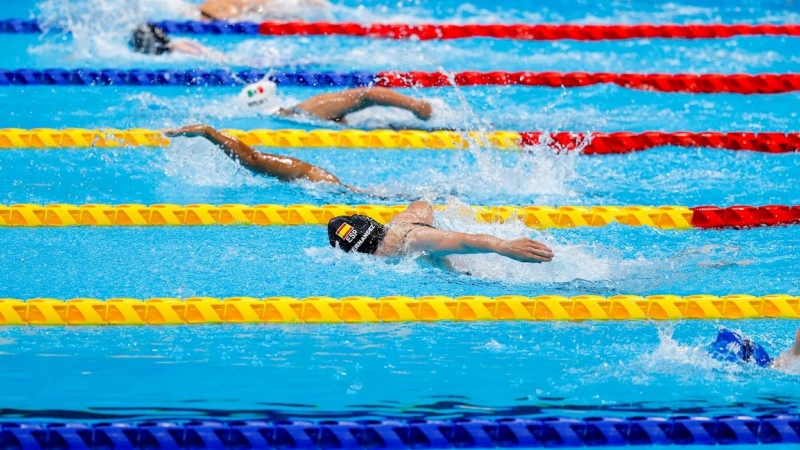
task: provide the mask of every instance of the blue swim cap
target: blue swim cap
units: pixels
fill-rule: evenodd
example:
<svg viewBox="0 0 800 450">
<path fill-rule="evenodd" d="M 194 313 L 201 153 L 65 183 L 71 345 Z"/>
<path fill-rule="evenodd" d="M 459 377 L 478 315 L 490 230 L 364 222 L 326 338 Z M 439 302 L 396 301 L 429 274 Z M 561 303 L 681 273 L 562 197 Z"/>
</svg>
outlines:
<svg viewBox="0 0 800 450">
<path fill-rule="evenodd" d="M 771 364 L 772 359 L 764 348 L 757 343 L 741 335 L 726 328 L 719 329 L 717 340 L 707 347 L 707 351 L 715 358 L 725 361 L 734 361 L 753 362 L 762 367 L 767 367 Z"/>
</svg>

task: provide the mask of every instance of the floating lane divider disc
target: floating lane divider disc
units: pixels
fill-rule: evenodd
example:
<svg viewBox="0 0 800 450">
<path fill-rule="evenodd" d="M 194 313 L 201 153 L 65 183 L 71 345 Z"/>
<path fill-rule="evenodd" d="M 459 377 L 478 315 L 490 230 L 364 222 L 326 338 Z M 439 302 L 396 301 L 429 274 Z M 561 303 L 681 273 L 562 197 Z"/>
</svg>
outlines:
<svg viewBox="0 0 800 450">
<path fill-rule="evenodd" d="M 331 35 L 376 38 L 429 40 L 439 40 L 484 37 L 520 40 L 540 40 L 544 41 L 568 39 L 589 41 L 649 38 L 670 38 L 693 39 L 724 38 L 736 36 L 800 36 L 800 26 L 791 24 L 687 24 L 641 24 L 629 25 L 621 24 L 599 25 L 548 24 L 532 25 L 508 24 L 373 24 L 317 22 L 237 22 L 215 21 L 210 22 L 190 21 L 163 21 L 152 23 L 170 33 L 202 35 L 202 34 L 291 36 L 296 35 Z M 20 19 L 0 20 L 0 33 L 41 33 L 41 28 L 37 21 Z"/>
<path fill-rule="evenodd" d="M 785 414 L 753 416 L 743 414 L 714 417 L 690 416 L 611 418 L 571 418 L 551 417 L 539 419 L 513 418 L 486 420 L 473 419 L 400 421 L 396 420 L 301 422 L 286 421 L 276 422 L 253 420 L 225 422 L 211 421 L 69 424 L 60 423 L 50 424 L 3 422 L 0 426 L 0 434 L 6 441 L 4 448 L 18 448 L 42 450 L 81 450 L 95 448 L 145 449 L 187 449 L 191 448 L 224 449 L 412 449 L 580 447 L 663 445 L 706 445 L 799 444 L 800 438 L 800 416 Z"/>
<path fill-rule="evenodd" d="M 675 296 L 659 295 L 644 297 L 623 295 L 608 297 L 589 295 L 567 297 L 552 295 L 533 297 L 511 295 L 495 297 L 469 296 L 458 297 L 430 296 L 416 298 L 396 296 L 379 298 L 361 297 L 332 298 L 328 297 L 310 297 L 301 300 L 289 297 L 254 298 L 236 297 L 223 299 L 202 297 L 184 299 L 158 298 L 143 300 L 123 298 L 103 300 L 82 298 L 64 301 L 44 298 L 26 300 L 0 299 L 0 326 L 90 325 L 170 325 L 236 323 L 274 323 L 278 324 L 329 323 L 425 322 L 430 321 L 495 321 L 510 320 L 533 321 L 716 319 L 800 318 L 800 297 L 777 294 L 758 297 L 747 295 L 731 295 L 720 297 L 708 295 Z"/>
<path fill-rule="evenodd" d="M 534 146 L 545 146 L 558 151 L 578 150 L 585 154 L 620 154 L 667 146 L 755 151 L 769 153 L 787 153 L 800 151 L 800 133 L 704 132 L 699 133 L 650 131 L 641 133 L 621 132 L 587 134 L 566 132 L 555 133 L 503 131 L 480 132 L 430 131 L 409 130 L 405 131 L 383 130 L 305 130 L 283 129 L 275 130 L 263 129 L 249 130 L 225 129 L 224 132 L 252 146 L 280 148 L 411 149 L 461 150 L 472 147 L 489 147 L 504 150 L 521 150 Z M 164 147 L 171 143 L 159 130 L 140 129 L 119 130 L 115 129 L 7 129 L 0 129 L 0 149 L 108 148 L 131 147 Z"/>
<path fill-rule="evenodd" d="M 354 87 L 363 86 L 404 87 L 497 86 L 515 85 L 563 88 L 582 87 L 599 84 L 614 84 L 621 87 L 661 92 L 767 94 L 790 92 L 800 90 L 800 74 L 676 74 L 656 73 L 652 74 L 630 73 L 542 72 L 468 71 L 453 73 L 413 71 L 405 72 L 316 72 L 305 71 L 269 73 L 263 70 L 250 69 L 238 71 L 219 69 L 206 70 L 198 69 L 81 69 L 32 69 L 0 70 L 0 85 L 79 85 L 102 86 L 239 86 L 261 80 L 266 76 L 279 85 L 313 87 Z"/>
<path fill-rule="evenodd" d="M 326 225 L 334 216 L 360 214 L 369 216 L 381 223 L 387 223 L 397 214 L 405 209 L 407 205 L 321 205 L 209 205 L 205 204 L 185 205 L 157 204 L 148 206 L 138 204 L 108 205 L 92 204 L 82 205 L 54 204 L 50 205 L 17 204 L 9 206 L 0 205 L 0 226 L 20 227 L 63 226 L 191 226 L 244 224 L 264 226 L 277 225 Z M 472 206 L 477 221 L 485 223 L 503 222 L 509 220 L 518 220 L 530 227 L 541 229 L 554 228 L 599 227 L 615 224 L 634 226 L 646 226 L 665 229 L 716 228 L 740 228 L 800 224 L 800 206 L 768 205 L 764 206 L 734 206 L 723 208 L 712 206 L 687 207 L 683 206 L 559 206 Z"/>
</svg>

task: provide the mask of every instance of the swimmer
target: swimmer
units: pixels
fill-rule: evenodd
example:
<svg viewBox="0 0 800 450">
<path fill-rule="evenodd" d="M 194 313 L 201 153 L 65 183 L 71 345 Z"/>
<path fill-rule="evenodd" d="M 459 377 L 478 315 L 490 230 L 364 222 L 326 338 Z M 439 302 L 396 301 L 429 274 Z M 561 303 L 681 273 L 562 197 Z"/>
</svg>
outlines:
<svg viewBox="0 0 800 450">
<path fill-rule="evenodd" d="M 726 328 L 719 329 L 716 341 L 707 347 L 707 351 L 715 358 L 725 361 L 742 361 L 746 363 L 754 363 L 761 367 L 766 367 L 779 368 L 786 365 L 798 357 L 800 357 L 800 329 L 797 330 L 794 346 L 789 351 L 782 354 L 777 358 L 773 359 L 762 346 L 740 333 L 732 331 Z"/>
<path fill-rule="evenodd" d="M 330 245 L 346 252 L 354 252 L 384 256 L 397 256 L 412 253 L 424 253 L 436 257 L 459 254 L 495 253 L 522 262 L 540 263 L 552 261 L 553 253 L 546 245 L 528 238 L 504 239 L 485 234 L 471 234 L 438 229 L 433 226 L 433 211 L 431 205 L 424 201 L 414 201 L 386 226 L 364 215 L 340 216 L 329 220 L 327 231 Z M 273 177 L 283 181 L 304 180 L 329 183 L 341 186 L 353 191 L 360 192 L 357 188 L 344 184 L 334 175 L 321 168 L 289 156 L 282 156 L 259 152 L 237 139 L 205 125 L 194 125 L 164 132 L 167 137 L 203 137 L 218 147 L 227 155 L 252 172 Z"/>
<path fill-rule="evenodd" d="M 207 0 L 198 9 L 199 14 L 203 20 L 217 21 L 237 19 L 244 15 L 256 15 L 262 20 L 270 18 L 299 18 L 304 11 L 330 6 L 325 0 L 294 0 L 290 2 L 273 0 Z"/>
<path fill-rule="evenodd" d="M 400 108 L 411 112 L 418 118 L 424 121 L 430 119 L 433 114 L 433 108 L 430 102 L 408 96 L 384 87 L 368 87 L 348 89 L 341 92 L 321 94 L 312 97 L 291 107 L 285 108 L 278 106 L 276 96 L 277 86 L 273 81 L 263 80 L 244 88 L 239 97 L 247 106 L 258 108 L 267 114 L 290 117 L 306 115 L 343 124 L 347 123 L 345 116 L 352 113 L 374 106 L 386 106 Z"/>
<path fill-rule="evenodd" d="M 173 39 L 169 38 L 164 30 L 156 25 L 148 24 L 144 24 L 136 28 L 133 32 L 129 41 L 129 46 L 134 52 L 152 55 L 159 55 L 176 53 L 180 53 L 193 56 L 213 56 L 214 52 L 192 40 L 180 39 Z"/>
</svg>

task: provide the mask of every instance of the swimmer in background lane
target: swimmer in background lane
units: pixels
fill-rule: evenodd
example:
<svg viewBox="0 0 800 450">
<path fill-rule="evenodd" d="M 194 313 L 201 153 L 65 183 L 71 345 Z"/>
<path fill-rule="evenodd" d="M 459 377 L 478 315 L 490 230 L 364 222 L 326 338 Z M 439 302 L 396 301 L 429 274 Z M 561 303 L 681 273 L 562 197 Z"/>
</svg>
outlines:
<svg viewBox="0 0 800 450">
<path fill-rule="evenodd" d="M 178 53 L 199 57 L 208 57 L 221 60 L 222 56 L 192 40 L 182 39 L 173 39 L 169 38 L 163 29 L 155 25 L 147 24 L 143 24 L 136 28 L 133 32 L 129 41 L 129 46 L 134 52 L 152 55 L 160 55 Z"/>
<path fill-rule="evenodd" d="M 356 252 L 384 256 L 395 256 L 413 253 L 425 253 L 435 257 L 459 254 L 495 253 L 518 261 L 538 263 L 552 261 L 553 253 L 545 244 L 526 238 L 508 240 L 485 234 L 471 234 L 438 229 L 433 226 L 433 211 L 429 203 L 422 201 L 414 201 L 385 226 L 370 218 L 363 215 L 341 216 L 331 219 L 328 224 L 328 236 L 330 245 L 346 252 Z M 292 157 L 275 155 L 257 151 L 237 139 L 205 125 L 193 125 L 165 132 L 167 137 L 203 137 L 222 149 L 224 153 L 252 172 L 277 178 L 283 181 L 304 180 L 329 183 L 342 186 L 353 191 L 360 192 L 357 188 L 344 184 L 335 176 L 323 169 Z"/>
<path fill-rule="evenodd" d="M 384 87 L 368 87 L 348 89 L 341 92 L 321 94 L 316 95 L 291 107 L 285 108 L 278 105 L 277 92 L 277 86 L 274 82 L 265 80 L 245 87 L 239 97 L 250 107 L 260 108 L 265 114 L 289 117 L 306 115 L 343 124 L 347 124 L 346 115 L 363 110 L 372 106 L 384 106 L 400 108 L 411 112 L 419 119 L 425 121 L 431 118 L 434 112 L 432 104 L 424 100 L 414 98 Z"/>
<path fill-rule="evenodd" d="M 789 351 L 785 352 L 775 359 L 771 358 L 762 346 L 751 339 L 739 333 L 725 328 L 719 330 L 716 341 L 707 347 L 707 351 L 715 358 L 725 361 L 742 361 L 746 363 L 754 363 L 762 367 L 777 368 L 784 367 L 797 359 L 800 355 L 800 329 L 797 330 L 794 345 Z"/>
</svg>

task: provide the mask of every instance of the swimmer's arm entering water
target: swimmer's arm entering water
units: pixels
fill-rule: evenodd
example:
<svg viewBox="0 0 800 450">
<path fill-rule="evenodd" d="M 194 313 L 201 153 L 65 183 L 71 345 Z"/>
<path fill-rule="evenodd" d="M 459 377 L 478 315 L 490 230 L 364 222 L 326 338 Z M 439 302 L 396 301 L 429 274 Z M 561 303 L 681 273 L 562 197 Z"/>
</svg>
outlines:
<svg viewBox="0 0 800 450">
<path fill-rule="evenodd" d="M 337 177 L 321 168 L 291 157 L 270 154 L 257 151 L 251 147 L 237 139 L 208 126 L 202 125 L 193 125 L 165 132 L 167 137 L 203 137 L 222 149 L 224 153 L 246 168 L 256 173 L 271 176 L 284 181 L 290 181 L 300 179 L 306 179 L 313 182 L 325 182 L 343 186 L 351 190 L 358 190 L 340 182 Z"/>
</svg>

